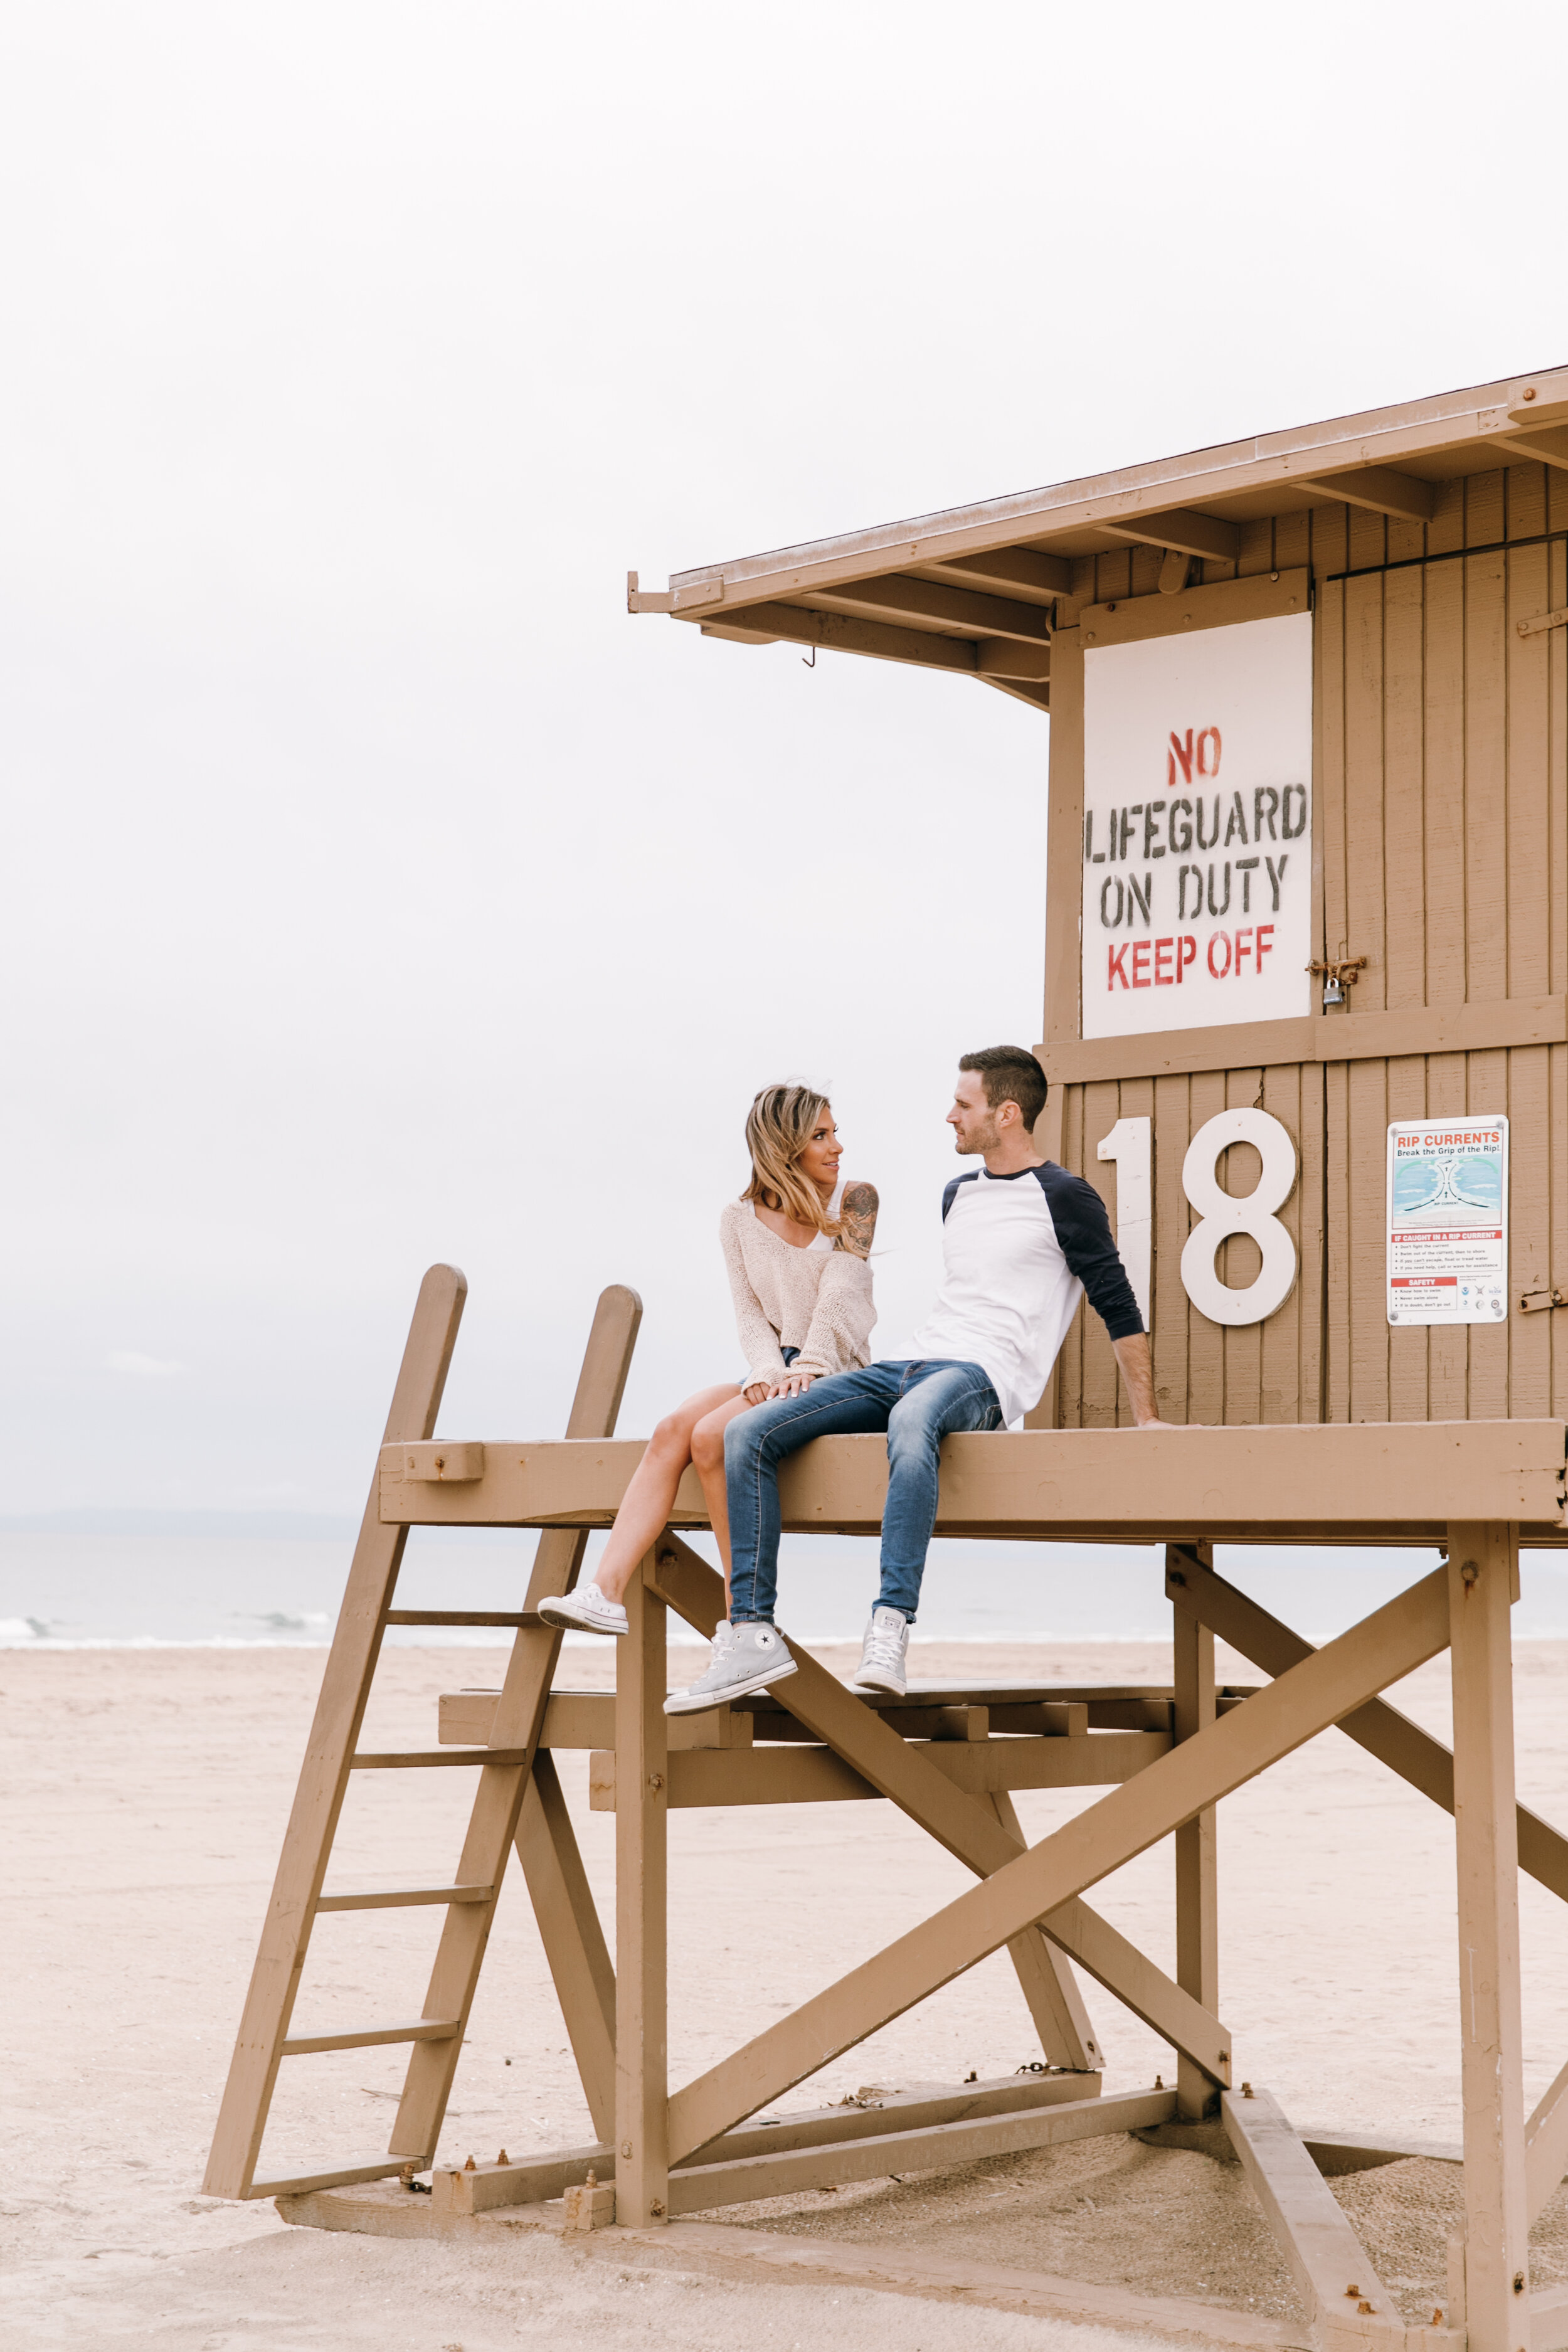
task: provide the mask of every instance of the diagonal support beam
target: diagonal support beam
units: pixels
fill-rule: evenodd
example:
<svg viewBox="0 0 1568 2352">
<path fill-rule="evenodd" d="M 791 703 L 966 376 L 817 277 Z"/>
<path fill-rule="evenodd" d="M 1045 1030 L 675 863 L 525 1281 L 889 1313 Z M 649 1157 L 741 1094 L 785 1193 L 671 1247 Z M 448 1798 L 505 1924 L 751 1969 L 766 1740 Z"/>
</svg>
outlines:
<svg viewBox="0 0 1568 2352">
<path fill-rule="evenodd" d="M 670 2153 L 672 2161 L 738 2122 L 984 1958 L 1028 1926 L 1089 1887 L 1444 1649 L 1448 1642 L 1447 1579 L 1440 1570 L 1295 1667 L 1259 1694 L 1175 1748 L 691 2084 L 670 2102 Z"/>
<path fill-rule="evenodd" d="M 1266 1672 L 1277 1676 L 1313 1654 L 1312 1645 L 1231 1584 L 1187 1554 L 1180 1566 L 1181 1585 L 1167 1573 L 1167 1593 L 1173 1601 Z M 1338 1728 L 1450 1814 L 1454 1811 L 1454 1769 L 1452 1751 L 1384 1701 L 1374 1700 L 1338 1724 Z M 1521 1805 L 1516 1809 L 1520 1867 L 1564 1901 L 1568 1901 L 1568 1838 Z"/>
<path fill-rule="evenodd" d="M 978 1874 L 989 1875 L 1017 1857 L 1025 1847 L 984 1803 L 959 1790 L 916 1746 L 908 1743 L 802 1649 L 791 1643 L 798 1672 L 771 1694 L 857 1771 Z M 1111 1993 L 1220 2085 L 1229 2080 L 1229 2038 L 1226 2028 L 1086 1905 L 1074 1899 L 1003 1939 L 1011 1946 L 1037 1926 Z M 723 1607 L 722 1585 L 710 1568 L 672 1535 L 658 1549 L 655 1587 L 696 1630 L 710 1635 Z M 1031 1954 L 1026 1968 L 1014 1954 L 1027 1995 L 1037 1973 Z M 1030 1996 L 1031 2011 L 1041 2025 L 1041 2013 Z"/>
<path fill-rule="evenodd" d="M 1126 516 L 1111 519 L 1095 515 L 1092 528 L 1129 541 L 1173 550 L 1195 557 L 1233 562 L 1239 558 L 1241 537 L 1239 526 L 1227 519 L 1188 509 L 1173 509 L 1162 514 Z"/>
<path fill-rule="evenodd" d="M 1526 2195 L 1528 2221 L 1532 2226 L 1554 2194 L 1568 2168 L 1568 2065 L 1563 2067 L 1526 2124 Z"/>
<path fill-rule="evenodd" d="M 1305 2147 L 1268 2092 L 1222 2095 L 1222 2115 L 1226 2132 L 1297 2287 L 1310 2325 L 1327 2333 L 1327 2342 L 1344 2333 L 1364 2343 L 1384 2337 L 1393 2352 L 1404 2352 L 1405 2325 L 1398 2305 L 1376 2274 L 1352 2227 Z"/>
<path fill-rule="evenodd" d="M 514 1841 L 595 2133 L 605 2142 L 613 2137 L 615 2121 L 616 1977 L 552 1754 L 542 1748 L 536 1754 Z"/>
</svg>

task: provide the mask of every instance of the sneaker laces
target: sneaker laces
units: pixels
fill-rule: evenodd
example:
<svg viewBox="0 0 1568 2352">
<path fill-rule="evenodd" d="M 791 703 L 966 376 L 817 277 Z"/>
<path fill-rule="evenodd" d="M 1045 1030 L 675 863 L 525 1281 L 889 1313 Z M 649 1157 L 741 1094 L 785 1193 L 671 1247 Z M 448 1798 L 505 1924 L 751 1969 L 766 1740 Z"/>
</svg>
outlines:
<svg viewBox="0 0 1568 2352">
<path fill-rule="evenodd" d="M 903 1649 L 900 1629 L 873 1622 L 868 1628 L 863 1649 L 862 1670 L 871 1667 L 894 1671 L 902 1664 Z"/>
</svg>

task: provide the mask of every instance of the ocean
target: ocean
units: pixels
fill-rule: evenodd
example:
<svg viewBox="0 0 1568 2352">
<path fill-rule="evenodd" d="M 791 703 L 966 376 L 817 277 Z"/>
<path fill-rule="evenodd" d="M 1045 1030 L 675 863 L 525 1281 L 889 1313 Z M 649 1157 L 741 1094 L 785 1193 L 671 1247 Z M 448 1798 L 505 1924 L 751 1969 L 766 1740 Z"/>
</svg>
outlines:
<svg viewBox="0 0 1568 2352">
<path fill-rule="evenodd" d="M 0 1647 L 20 1650 L 84 1647 L 324 1645 L 330 1642 L 352 1551 L 352 1525 L 306 1521 L 307 1534 L 216 1515 L 191 1516 L 196 1531 L 181 1531 L 181 1515 L 170 1514 L 144 1530 L 36 1524 L 0 1529 Z M 1160 1548 L 946 1540 L 931 1547 L 918 1632 L 948 1641 L 1149 1641 L 1169 1637 Z M 1307 1637 L 1321 1643 L 1383 1602 L 1436 1564 L 1433 1551 L 1364 1549 L 1302 1551 L 1235 1546 L 1216 1551 L 1216 1568 Z M 397 1606 L 515 1609 L 521 1604 L 535 1539 L 531 1533 L 412 1531 L 396 1596 Z M 875 1542 L 805 1537 L 786 1538 L 781 1561 L 779 1622 L 807 1643 L 858 1638 L 876 1590 Z M 1514 1631 L 1519 1638 L 1568 1637 L 1568 1556 L 1525 1554 Z M 509 1645 L 510 1633 L 391 1628 L 387 1640 L 405 1644 Z M 672 1622 L 671 1641 L 695 1638 Z"/>
</svg>

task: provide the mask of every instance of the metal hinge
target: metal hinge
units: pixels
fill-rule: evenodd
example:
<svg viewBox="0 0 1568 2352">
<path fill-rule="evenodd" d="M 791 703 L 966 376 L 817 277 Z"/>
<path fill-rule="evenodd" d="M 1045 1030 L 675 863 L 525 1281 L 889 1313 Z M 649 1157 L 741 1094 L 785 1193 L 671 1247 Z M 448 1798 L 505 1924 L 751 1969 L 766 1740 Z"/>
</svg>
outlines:
<svg viewBox="0 0 1568 2352">
<path fill-rule="evenodd" d="M 1559 1287 L 1539 1289 L 1520 1295 L 1519 1308 L 1522 1314 L 1549 1310 L 1560 1307 L 1568 1306 L 1568 1293 Z"/>
<path fill-rule="evenodd" d="M 1521 620 L 1517 625 L 1517 634 L 1522 639 L 1560 626 L 1568 625 L 1568 605 L 1531 618 Z"/>
</svg>

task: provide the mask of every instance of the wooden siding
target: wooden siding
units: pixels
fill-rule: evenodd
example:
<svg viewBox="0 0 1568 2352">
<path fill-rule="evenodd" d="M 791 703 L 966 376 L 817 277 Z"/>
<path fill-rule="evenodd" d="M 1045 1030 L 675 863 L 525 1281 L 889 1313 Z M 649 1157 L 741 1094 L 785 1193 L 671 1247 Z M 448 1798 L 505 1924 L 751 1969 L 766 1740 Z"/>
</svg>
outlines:
<svg viewBox="0 0 1568 2352">
<path fill-rule="evenodd" d="M 1053 1091 L 1047 1148 L 1114 1201 L 1115 1173 L 1095 1147 L 1120 1116 L 1154 1121 L 1153 1348 L 1160 1411 L 1172 1421 L 1218 1423 L 1487 1418 L 1568 1412 L 1568 1310 L 1521 1316 L 1520 1291 L 1568 1284 L 1568 1043 L 1068 1084 Z M 1310 563 L 1314 579 L 1317 677 L 1314 856 L 1321 951 L 1369 958 L 1342 1018 L 1560 997 L 1568 988 L 1568 630 L 1519 638 L 1517 621 L 1568 604 L 1568 472 L 1522 462 L 1444 484 L 1426 525 L 1332 505 L 1247 525 L 1238 562 L 1194 565 L 1203 584 Z M 1510 1314 L 1500 1328 L 1391 1328 L 1384 1307 L 1384 1139 L 1389 1120 L 1502 1111 L 1510 1118 Z M 1219 1108 L 1256 1103 L 1281 1119 L 1297 1143 L 1300 1172 L 1281 1214 L 1299 1249 L 1299 1277 L 1290 1299 L 1264 1325 L 1223 1330 L 1191 1308 L 1179 1280 L 1180 1253 L 1193 1220 L 1179 1181 L 1187 1139 Z M 1054 675 L 1047 1038 L 1076 1035 L 1079 824 L 1082 669 L 1073 625 L 1082 604 L 1155 593 L 1157 552 L 1128 547 L 1079 562 Z M 1037 1421 L 1106 1427 L 1130 1417 L 1103 1328 L 1081 1310 Z M 1237 1285 L 1257 1270 L 1257 1246 L 1244 1238 L 1226 1244 L 1220 1268 Z M 1257 1155 L 1238 1146 L 1220 1181 L 1237 1192 L 1251 1188 Z"/>
</svg>

